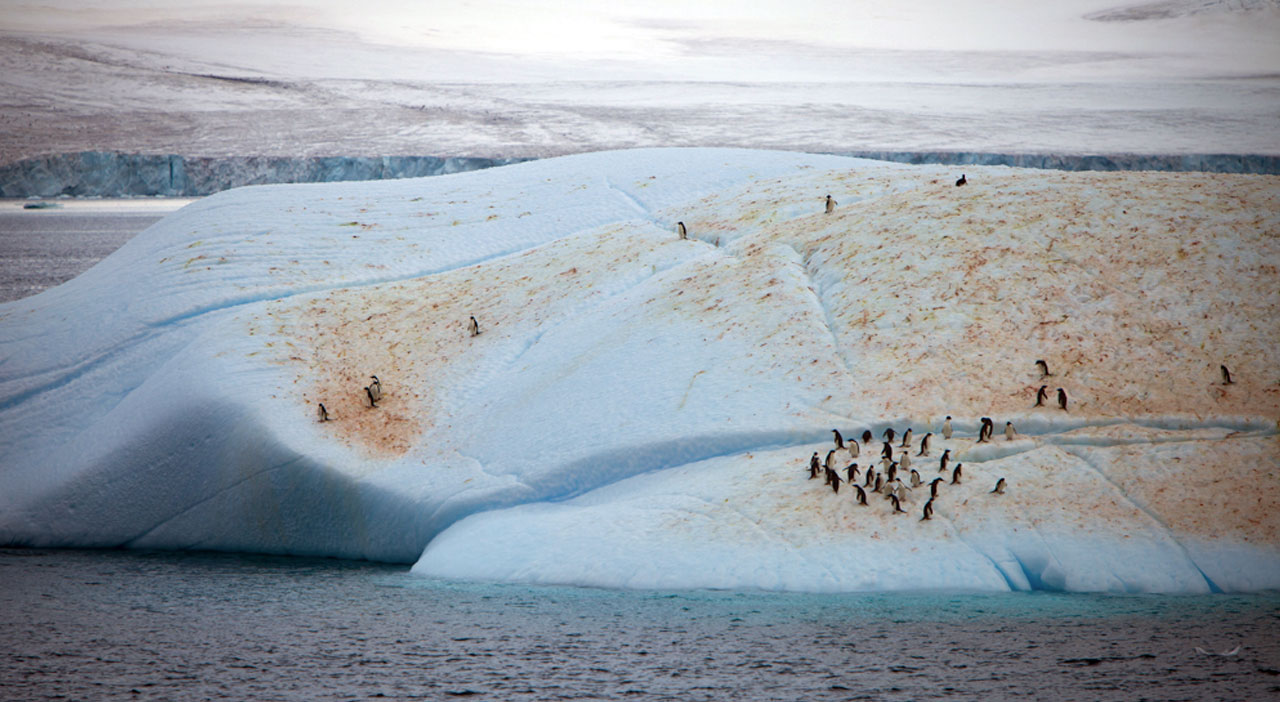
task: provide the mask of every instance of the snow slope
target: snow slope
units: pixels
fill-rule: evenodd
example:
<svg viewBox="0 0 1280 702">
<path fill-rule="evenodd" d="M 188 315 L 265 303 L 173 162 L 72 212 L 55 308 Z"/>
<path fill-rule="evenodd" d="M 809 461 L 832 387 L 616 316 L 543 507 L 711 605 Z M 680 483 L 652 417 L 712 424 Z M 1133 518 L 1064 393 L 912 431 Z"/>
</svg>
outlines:
<svg viewBox="0 0 1280 702">
<path fill-rule="evenodd" d="M 946 170 L 791 153 L 709 149 L 657 149 L 580 155 L 422 180 L 243 188 L 206 198 L 168 217 L 75 281 L 0 308 L 0 543 L 224 549 L 416 561 L 415 572 L 452 577 L 636 587 L 717 587 L 802 589 L 1049 589 L 1183 592 L 1280 587 L 1277 475 L 1280 210 L 1275 177 L 1137 173 L 1066 173 L 974 166 L 963 189 Z M 929 481 L 945 448 L 965 467 L 961 484 L 941 486 L 933 521 L 919 521 L 927 487 L 904 496 L 904 516 L 873 492 L 867 507 L 806 477 L 810 453 L 829 450 L 832 427 L 849 436 L 914 427 L 913 466 Z M 1070 396 L 1069 410 L 1033 407 L 1042 357 Z M 919 437 L 953 414 L 957 433 L 917 458 Z M 997 441 L 973 443 L 979 416 L 996 418 Z M 363 389 L 376 373 L 385 397 L 370 409 Z M 876 440 L 856 459 L 865 467 L 881 450 Z M 988 494 L 998 476 L 1008 480 L 1006 495 Z M 333 421 L 317 422 L 316 403 L 325 402 Z M 689 242 L 672 233 L 676 220 L 689 225 Z M 822 213 L 827 192 L 840 202 L 833 214 Z M 482 334 L 468 336 L 468 316 L 477 316 Z M 1220 384 L 1223 362 L 1237 382 Z"/>
</svg>

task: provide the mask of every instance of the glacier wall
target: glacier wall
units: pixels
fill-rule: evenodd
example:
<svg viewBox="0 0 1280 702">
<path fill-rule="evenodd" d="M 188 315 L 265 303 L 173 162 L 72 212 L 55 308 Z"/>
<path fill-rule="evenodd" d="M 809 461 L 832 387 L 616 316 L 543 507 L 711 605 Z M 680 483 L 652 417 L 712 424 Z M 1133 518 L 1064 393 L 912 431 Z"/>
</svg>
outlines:
<svg viewBox="0 0 1280 702">
<path fill-rule="evenodd" d="M 524 159 L 415 156 L 352 157 L 316 157 L 302 158 L 257 156 L 209 157 L 133 154 L 113 152 L 80 152 L 37 157 L 0 166 L 0 197 L 12 198 L 69 196 L 90 197 L 153 196 L 188 197 L 203 196 L 244 185 L 379 180 L 420 177 L 470 171 L 518 162 Z"/>
<path fill-rule="evenodd" d="M 244 185 L 382 180 L 430 176 L 469 171 L 520 162 L 528 159 L 416 156 L 351 157 L 343 156 L 298 158 L 258 156 L 214 157 L 132 154 L 113 152 L 81 152 L 41 156 L 0 166 L 0 197 L 13 198 L 70 196 L 87 197 L 169 196 L 174 197 L 203 196 Z M 1057 154 L 921 151 L 851 151 L 832 155 L 914 164 L 1006 166 L 1071 171 L 1161 171 L 1266 174 L 1280 174 L 1280 156 L 1249 154 Z"/>
</svg>

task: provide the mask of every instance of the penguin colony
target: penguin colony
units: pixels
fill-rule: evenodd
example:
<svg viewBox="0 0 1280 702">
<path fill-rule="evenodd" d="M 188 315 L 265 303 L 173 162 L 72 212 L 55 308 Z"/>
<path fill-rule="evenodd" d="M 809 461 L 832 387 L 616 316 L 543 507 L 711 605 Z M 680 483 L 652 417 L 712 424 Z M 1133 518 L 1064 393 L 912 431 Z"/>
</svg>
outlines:
<svg viewBox="0 0 1280 702">
<path fill-rule="evenodd" d="M 889 505 L 891 514 L 906 513 L 901 504 L 913 500 L 912 491 L 923 486 L 919 472 L 910 468 L 913 428 L 908 426 L 902 433 L 898 448 L 902 449 L 899 460 L 894 460 L 894 439 L 899 435 L 893 427 L 886 427 L 881 434 L 882 442 L 879 471 L 874 465 L 866 465 L 864 474 L 857 462 L 851 462 L 844 469 L 844 479 L 840 477 L 837 460 L 843 452 L 850 459 L 857 459 L 861 452 L 858 439 L 847 441 L 838 429 L 832 429 L 836 447 L 828 451 L 821 465 L 816 452 L 811 456 L 809 479 L 817 478 L 821 471 L 825 476 L 824 487 L 829 487 L 838 495 L 841 481 L 854 488 L 856 505 L 869 506 L 867 492 L 880 494 Z M 951 466 L 951 448 L 946 448 L 939 457 L 938 472 L 944 476 L 950 467 L 950 479 L 936 477 L 928 485 L 929 495 L 922 509 L 921 521 L 931 521 L 935 512 L 935 502 L 941 498 L 940 484 L 961 485 L 964 476 L 963 465 L 958 462 Z M 976 443 L 987 443 L 993 441 L 994 421 L 989 417 L 981 417 Z M 946 415 L 938 431 L 947 441 L 953 437 L 952 416 Z M 920 440 L 917 457 L 929 456 L 931 432 L 926 432 Z M 1005 477 L 999 477 L 988 494 L 997 496 L 1006 494 L 1008 483 Z M 1048 396 L 1048 385 L 1041 385 L 1036 392 L 1034 407 L 1044 407 Z M 1056 389 L 1059 410 L 1068 411 L 1068 395 L 1062 387 Z M 1043 379 L 1053 376 L 1045 360 L 1037 360 L 1034 364 Z M 1004 431 L 1005 441 L 1013 441 L 1018 435 L 1012 421 L 1006 421 Z M 1230 372 L 1225 365 L 1220 365 L 1222 385 L 1235 384 Z M 868 429 L 861 432 L 861 444 L 871 447 L 874 434 Z M 903 482 L 897 473 L 909 471 L 910 486 Z M 860 475 L 864 476 L 862 485 L 857 485 Z"/>
</svg>

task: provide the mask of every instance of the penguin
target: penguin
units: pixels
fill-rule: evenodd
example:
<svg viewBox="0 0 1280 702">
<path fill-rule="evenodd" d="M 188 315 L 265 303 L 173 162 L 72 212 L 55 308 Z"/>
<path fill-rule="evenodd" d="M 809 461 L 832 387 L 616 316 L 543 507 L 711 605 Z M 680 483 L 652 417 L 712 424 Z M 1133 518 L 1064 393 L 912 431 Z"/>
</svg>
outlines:
<svg viewBox="0 0 1280 702">
<path fill-rule="evenodd" d="M 900 448 L 909 448 L 911 440 L 912 434 L 912 429 L 909 427 L 904 433 L 900 444 Z"/>
<path fill-rule="evenodd" d="M 373 396 L 374 400 L 382 400 L 382 391 L 380 381 L 375 374 L 371 376 L 373 382 L 370 384 L 369 389 Z"/>
<path fill-rule="evenodd" d="M 893 451 L 891 443 L 886 442 L 883 446 L 882 451 L 882 457 L 887 458 L 891 460 L 893 455 Z"/>
<path fill-rule="evenodd" d="M 952 417 L 948 414 L 944 422 L 941 432 L 945 440 L 951 440 L 953 431 L 951 421 Z"/>
<path fill-rule="evenodd" d="M 838 494 L 841 481 L 841 478 L 833 472 L 831 478 L 830 484 L 832 488 L 834 493 Z"/>
<path fill-rule="evenodd" d="M 934 500 L 930 499 L 930 500 L 926 502 L 923 508 L 923 516 L 921 521 L 929 520 L 932 518 L 933 510 L 932 504 Z"/>
<path fill-rule="evenodd" d="M 893 506 L 895 513 L 908 513 L 902 509 L 899 499 L 896 495 L 890 495 L 890 500 Z"/>
<path fill-rule="evenodd" d="M 952 476 L 951 484 L 960 484 L 962 475 L 962 463 L 957 463 L 953 471 Z"/>
<path fill-rule="evenodd" d="M 681 221 L 677 221 L 677 227 L 680 240 L 687 240 L 687 230 L 685 224 Z"/>
<path fill-rule="evenodd" d="M 364 386 L 371 408 L 376 408 L 376 399 L 370 386 Z"/>
<path fill-rule="evenodd" d="M 1057 399 L 1059 407 L 1066 412 L 1068 409 L 1068 402 L 1066 392 L 1061 388 L 1057 388 Z"/>
<path fill-rule="evenodd" d="M 862 437 L 862 443 L 868 444 L 872 441 L 873 437 L 871 430 L 864 430 Z"/>
<path fill-rule="evenodd" d="M 833 212 L 834 208 L 837 203 L 829 194 L 826 197 L 825 209 L 825 213 L 829 214 Z"/>
<path fill-rule="evenodd" d="M 887 470 L 888 468 L 893 462 L 891 458 L 882 455 L 881 462 L 881 466 L 882 470 Z"/>
<path fill-rule="evenodd" d="M 1225 365 L 1220 365 L 1220 368 L 1223 379 L 1223 385 L 1227 385 L 1234 384 L 1234 381 L 1232 380 L 1231 373 Z"/>
<path fill-rule="evenodd" d="M 837 449 L 844 449 L 846 448 L 841 434 L 838 430 L 834 429 L 832 431 L 834 435 L 834 441 Z"/>
<path fill-rule="evenodd" d="M 930 498 L 931 500 L 937 497 L 938 491 L 938 485 L 944 481 L 944 479 L 939 477 L 934 479 L 930 484 Z"/>
<path fill-rule="evenodd" d="M 946 449 L 940 459 L 940 467 L 939 472 L 945 472 L 949 461 L 949 457 L 950 449 Z"/>
<path fill-rule="evenodd" d="M 827 453 L 824 463 L 824 467 L 828 470 L 832 470 L 834 463 L 834 455 L 836 451 L 833 449 Z"/>
<path fill-rule="evenodd" d="M 993 421 L 988 417 L 983 417 L 981 420 L 981 425 L 977 443 L 983 443 L 989 441 L 991 438 L 993 430 Z"/>
<path fill-rule="evenodd" d="M 871 492 L 882 493 L 883 483 L 882 476 L 877 475 L 875 480 L 875 484 Z"/>
<path fill-rule="evenodd" d="M 867 499 L 866 494 L 862 487 L 857 485 L 853 485 L 856 492 L 856 497 L 858 504 L 863 505 L 867 505 Z"/>
<path fill-rule="evenodd" d="M 912 488 L 918 487 L 922 484 L 921 479 L 919 473 L 913 469 L 910 471 L 911 485 Z"/>
<path fill-rule="evenodd" d="M 471 315 L 469 325 L 470 335 L 473 337 L 477 336 L 481 333 L 479 329 L 478 323 L 475 317 Z"/>
<path fill-rule="evenodd" d="M 857 441 L 852 441 L 845 446 L 849 453 L 852 458 L 858 458 L 860 454 L 860 450 L 859 445 Z"/>
<path fill-rule="evenodd" d="M 954 183 L 958 187 L 963 186 L 967 184 L 967 179 L 965 174 L 961 174 L 963 175 Z"/>
<path fill-rule="evenodd" d="M 997 494 L 1003 494 L 1006 486 L 1006 479 L 1002 477 L 998 479 L 994 489 L 990 493 Z"/>
<path fill-rule="evenodd" d="M 1044 360 L 1036 360 L 1035 365 L 1041 370 L 1041 379 L 1054 376 L 1049 371 L 1047 364 Z"/>
<path fill-rule="evenodd" d="M 869 466 L 866 473 L 865 484 L 864 482 L 865 487 L 872 487 L 875 481 L 876 475 L 874 469 Z"/>
<path fill-rule="evenodd" d="M 858 464 L 856 462 L 850 464 L 846 469 L 846 482 L 851 485 L 853 485 L 855 480 L 857 480 L 859 476 Z"/>
<path fill-rule="evenodd" d="M 1038 407 L 1043 406 L 1044 399 L 1047 399 L 1047 385 L 1042 385 L 1037 392 L 1036 402 L 1034 406 Z"/>
<path fill-rule="evenodd" d="M 886 429 L 882 435 L 885 439 L 886 442 L 892 442 L 896 434 L 894 430 L 891 427 Z"/>
<path fill-rule="evenodd" d="M 833 475 L 833 471 L 828 468 L 824 468 L 823 472 L 824 478 L 824 484 L 829 486 L 832 480 Z"/>
<path fill-rule="evenodd" d="M 929 449 L 929 444 L 932 433 L 926 433 L 926 435 L 922 438 L 919 452 L 916 456 L 927 456 Z"/>
<path fill-rule="evenodd" d="M 886 475 L 886 480 L 890 483 L 895 482 L 898 469 L 898 463 L 893 463 L 887 468 Z"/>
<path fill-rule="evenodd" d="M 1016 432 L 1013 426 L 1011 420 L 1006 422 L 1005 432 L 1006 440 L 1009 441 L 1015 440 L 1014 439 Z"/>
<path fill-rule="evenodd" d="M 911 457 L 909 452 L 904 452 L 901 456 L 899 461 L 899 465 L 901 469 L 905 471 L 910 469 L 910 465 Z"/>
<path fill-rule="evenodd" d="M 329 420 L 329 414 L 323 403 L 318 403 L 318 416 L 320 422 L 325 422 Z"/>
<path fill-rule="evenodd" d="M 813 479 L 817 477 L 820 467 L 820 463 L 817 452 L 814 452 L 811 458 L 809 467 L 810 473 L 810 479 Z"/>
</svg>

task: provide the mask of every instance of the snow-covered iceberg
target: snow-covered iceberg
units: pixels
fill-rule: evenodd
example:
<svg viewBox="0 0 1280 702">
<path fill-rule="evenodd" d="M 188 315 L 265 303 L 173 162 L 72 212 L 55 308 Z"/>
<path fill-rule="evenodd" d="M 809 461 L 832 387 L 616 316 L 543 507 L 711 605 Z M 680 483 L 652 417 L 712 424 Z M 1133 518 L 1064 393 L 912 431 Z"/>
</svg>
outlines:
<svg viewBox="0 0 1280 702">
<path fill-rule="evenodd" d="M 1280 193 L 1275 176 L 1058 172 L 968 166 L 964 188 L 953 170 L 792 153 L 709 149 L 657 149 L 580 155 L 428 179 L 244 188 L 209 197 L 172 215 L 72 282 L 0 309 L 0 543 L 240 550 L 415 562 L 415 572 L 436 576 L 635 587 L 719 587 L 814 590 L 1017 589 L 1190 592 L 1280 588 L 1277 342 L 1280 338 Z M 920 521 L 928 486 L 902 492 L 903 515 L 872 491 L 867 506 L 808 477 L 809 456 L 833 449 L 831 429 L 876 440 L 832 460 L 877 465 L 885 428 L 914 429 L 910 462 L 926 481 L 943 476 L 931 521 Z M 997 420 L 994 441 L 974 442 L 982 416 Z M 376 374 L 384 393 L 374 409 L 365 390 Z M 1038 386 L 1049 385 L 1047 406 L 1034 407 Z M 953 415 L 954 437 L 940 437 L 944 416 Z M 1055 375 L 1042 381 L 1037 358 Z"/>
</svg>

